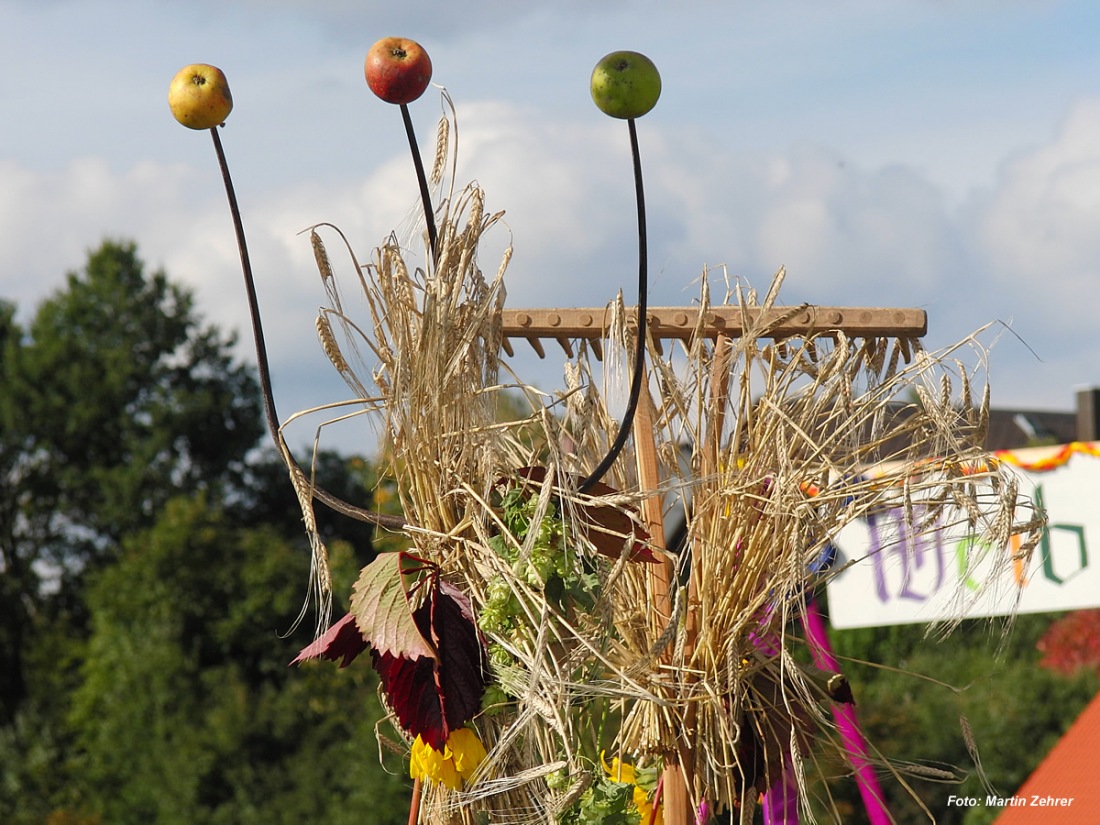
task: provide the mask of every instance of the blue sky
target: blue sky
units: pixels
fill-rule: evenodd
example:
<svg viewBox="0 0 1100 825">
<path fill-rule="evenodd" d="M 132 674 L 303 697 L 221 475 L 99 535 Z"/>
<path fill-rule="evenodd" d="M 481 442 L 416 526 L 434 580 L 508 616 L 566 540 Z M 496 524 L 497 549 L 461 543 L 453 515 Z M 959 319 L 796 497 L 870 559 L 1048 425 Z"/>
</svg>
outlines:
<svg viewBox="0 0 1100 825">
<path fill-rule="evenodd" d="M 924 307 L 930 314 L 929 349 L 947 345 L 993 320 L 1011 323 L 989 358 L 994 404 L 1070 410 L 1075 388 L 1100 383 L 1100 345 L 1094 332 L 1100 268 L 1100 5 L 1090 0 L 839 0 L 835 2 L 564 2 L 537 5 L 491 0 L 461 4 L 351 0 L 190 0 L 186 4 L 107 0 L 0 0 L 0 294 L 28 312 L 105 236 L 134 238 L 148 263 L 193 286 L 208 320 L 243 331 L 246 320 L 232 232 L 209 138 L 176 125 L 164 100 L 171 75 L 189 62 L 214 62 L 228 74 L 236 105 L 222 136 L 233 168 L 270 333 L 277 394 L 283 414 L 346 396 L 316 344 L 313 321 L 323 297 L 301 229 L 324 220 L 343 227 L 363 257 L 415 204 L 416 189 L 397 110 L 372 98 L 361 76 L 364 52 L 380 36 L 399 33 L 422 41 L 459 110 L 461 180 L 479 180 L 492 210 L 505 209 L 515 249 L 507 281 L 510 306 L 602 305 L 635 278 L 633 208 L 625 126 L 597 112 L 586 91 L 591 67 L 607 51 L 626 47 L 647 53 L 661 69 L 665 89 L 658 107 L 639 123 L 650 220 L 651 304 L 688 304 L 703 266 L 727 265 L 729 273 L 761 288 L 785 265 L 787 302 Z M 437 92 L 412 106 L 423 146 L 429 144 L 440 111 Z M 552 385 L 561 365 L 522 363 Z"/>
</svg>

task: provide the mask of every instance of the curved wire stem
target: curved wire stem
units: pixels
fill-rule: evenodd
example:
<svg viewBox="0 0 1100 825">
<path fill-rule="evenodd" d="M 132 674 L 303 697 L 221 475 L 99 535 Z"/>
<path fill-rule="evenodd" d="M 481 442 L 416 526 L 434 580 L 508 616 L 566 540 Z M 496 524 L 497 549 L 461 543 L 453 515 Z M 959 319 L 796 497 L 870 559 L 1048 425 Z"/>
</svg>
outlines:
<svg viewBox="0 0 1100 825">
<path fill-rule="evenodd" d="M 288 468 L 306 478 L 310 477 L 293 457 L 282 435 L 272 390 L 269 362 L 259 309 L 258 300 L 242 221 L 228 165 L 217 127 L 212 127 L 211 133 L 228 200 L 235 231 L 240 260 L 246 291 L 257 359 L 257 368 L 266 423 L 269 431 Z M 352 505 L 324 489 L 311 484 L 311 491 L 314 498 L 336 511 L 353 518 L 393 530 L 399 530 L 407 525 L 403 517 L 379 513 Z"/>
<path fill-rule="evenodd" d="M 424 215 L 426 222 L 433 263 L 437 255 L 437 232 L 428 184 L 409 109 L 407 104 L 400 104 L 401 113 L 414 165 L 419 187 Z"/>
<path fill-rule="evenodd" d="M 647 263 L 647 238 L 643 180 L 635 119 L 631 117 L 628 121 L 637 203 L 639 272 L 638 276 L 637 335 L 634 368 L 627 406 L 615 440 L 600 463 L 580 485 L 578 491 L 582 493 L 587 492 L 598 483 L 617 459 L 630 435 L 643 384 L 647 329 L 647 296 L 648 286 Z"/>
</svg>

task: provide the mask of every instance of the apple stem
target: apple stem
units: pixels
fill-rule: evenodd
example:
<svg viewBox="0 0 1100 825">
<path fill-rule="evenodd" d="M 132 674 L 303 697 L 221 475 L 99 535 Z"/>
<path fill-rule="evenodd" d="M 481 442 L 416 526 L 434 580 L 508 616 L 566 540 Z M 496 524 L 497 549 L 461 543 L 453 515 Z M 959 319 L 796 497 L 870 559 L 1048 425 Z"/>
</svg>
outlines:
<svg viewBox="0 0 1100 825">
<path fill-rule="evenodd" d="M 577 488 L 582 493 L 588 492 L 606 473 L 617 458 L 629 437 L 642 389 L 647 331 L 647 295 L 648 287 L 647 264 L 647 238 L 643 180 L 635 119 L 631 117 L 628 121 L 636 193 L 638 228 L 639 272 L 638 276 L 637 333 L 634 368 L 627 407 L 615 439 L 608 452 L 596 468 Z"/>
<path fill-rule="evenodd" d="M 244 279 L 257 358 L 257 368 L 266 422 L 272 438 L 287 462 L 304 476 L 305 472 L 288 451 L 284 449 L 280 434 L 279 418 L 276 410 L 270 376 L 269 362 L 259 309 L 257 294 L 242 221 L 228 165 L 217 127 L 212 127 L 211 133 L 228 200 L 235 231 L 241 266 Z M 361 508 L 344 501 L 321 487 L 314 485 L 312 491 L 315 498 L 337 511 L 356 519 L 398 531 L 407 525 L 403 517 L 379 513 Z"/>
<path fill-rule="evenodd" d="M 418 146 L 412 121 L 408 106 L 403 103 L 400 108 L 412 156 L 419 187 L 424 214 L 426 221 L 431 253 L 434 261 L 437 254 L 437 233 L 432 205 L 426 175 Z"/>
</svg>

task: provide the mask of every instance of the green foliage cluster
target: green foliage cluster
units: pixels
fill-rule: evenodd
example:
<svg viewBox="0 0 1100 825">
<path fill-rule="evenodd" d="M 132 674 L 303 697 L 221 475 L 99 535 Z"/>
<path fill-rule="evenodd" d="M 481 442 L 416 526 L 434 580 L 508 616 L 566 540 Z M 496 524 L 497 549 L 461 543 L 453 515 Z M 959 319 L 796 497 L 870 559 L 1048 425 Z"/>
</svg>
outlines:
<svg viewBox="0 0 1100 825">
<path fill-rule="evenodd" d="M 569 810 L 561 821 L 561 825 L 639 825 L 641 817 L 633 802 L 633 785 L 602 778 L 585 790 L 577 804 Z"/>
<path fill-rule="evenodd" d="M 200 323 L 191 294 L 160 272 L 147 272 L 132 243 L 107 241 L 20 327 L 14 305 L 0 303 L 0 703 L 0 822 L 12 825 L 86 825 L 144 823 L 404 822 L 409 784 L 399 760 L 380 768 L 374 726 L 382 714 L 371 670 L 286 665 L 311 638 L 313 623 L 288 633 L 305 597 L 310 559 L 295 498 L 279 460 L 256 449 L 262 430 L 257 383 L 251 370 L 232 356 L 233 338 Z M 373 535 L 362 526 L 320 513 L 321 528 L 330 542 L 337 592 L 349 592 L 356 572 L 372 555 Z M 351 500 L 369 504 L 374 474 L 364 461 L 324 454 L 317 469 L 326 486 Z"/>
<path fill-rule="evenodd" d="M 515 485 L 504 493 L 500 506 L 502 521 L 509 532 L 490 537 L 489 546 L 512 567 L 515 575 L 531 587 L 543 592 L 549 601 L 567 615 L 576 610 L 588 613 L 595 604 L 600 574 L 593 568 L 588 570 L 569 535 L 555 502 L 550 502 L 544 517 L 538 518 L 539 499 L 533 495 L 530 487 Z M 525 612 L 519 596 L 505 579 L 498 579 L 490 582 L 486 601 L 479 614 L 479 624 L 485 632 L 501 634 L 523 632 Z"/>
<path fill-rule="evenodd" d="M 548 501 L 540 516 L 540 501 L 531 485 L 517 484 L 508 487 L 500 498 L 498 509 L 506 532 L 489 538 L 492 549 L 511 566 L 514 576 L 541 594 L 565 617 L 593 611 L 600 584 L 599 561 L 586 558 L 579 552 L 555 500 Z M 585 721 L 576 728 L 585 732 L 584 740 L 573 744 L 592 766 L 592 781 L 560 819 L 561 825 L 638 825 L 641 819 L 634 797 L 634 776 L 646 777 L 637 781 L 651 797 L 655 788 L 657 769 L 639 770 L 629 767 L 630 783 L 608 776 L 602 765 L 602 753 L 608 733 L 617 727 L 617 712 L 606 699 L 592 698 L 575 704 L 568 710 Z M 485 631 L 521 644 L 532 639 L 531 617 L 539 612 L 531 605 L 523 605 L 521 596 L 504 578 L 489 582 L 488 597 L 479 614 L 479 625 Z M 489 685 L 483 698 L 483 706 L 489 714 L 507 712 L 514 699 L 505 686 L 515 665 L 512 655 L 501 643 L 489 643 L 490 664 L 496 680 Z M 576 779 L 561 772 L 549 778 L 548 786 L 561 792 Z M 584 682 L 591 665 L 584 665 L 572 678 Z"/>
</svg>

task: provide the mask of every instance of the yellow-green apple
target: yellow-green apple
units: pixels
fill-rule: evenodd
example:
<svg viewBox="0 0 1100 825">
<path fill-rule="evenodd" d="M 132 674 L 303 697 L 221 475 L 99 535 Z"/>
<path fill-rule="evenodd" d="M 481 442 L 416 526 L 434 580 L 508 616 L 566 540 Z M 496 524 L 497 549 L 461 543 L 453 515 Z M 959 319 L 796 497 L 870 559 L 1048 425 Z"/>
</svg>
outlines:
<svg viewBox="0 0 1100 825">
<path fill-rule="evenodd" d="M 661 79 L 655 64 L 645 55 L 631 51 L 616 51 L 607 55 L 599 61 L 593 71 L 591 79 L 591 95 L 597 106 L 605 113 L 615 118 L 628 119 L 640 117 L 650 111 L 656 104 L 661 92 Z"/>
<path fill-rule="evenodd" d="M 168 101 L 173 115 L 180 124 L 198 130 L 213 128 L 224 122 L 234 106 L 226 77 L 219 68 L 206 64 L 192 64 L 180 70 L 171 81 L 168 96 Z"/>
<path fill-rule="evenodd" d="M 365 78 L 371 90 L 384 101 L 395 104 L 407 104 L 419 98 L 425 90 L 432 77 L 432 65 L 428 54 L 420 44 L 410 39 L 398 37 L 386 37 L 377 41 L 367 53 L 364 69 Z"/>
</svg>

